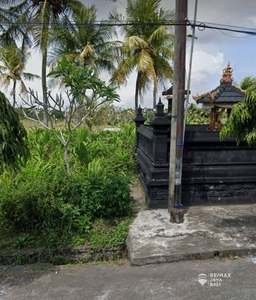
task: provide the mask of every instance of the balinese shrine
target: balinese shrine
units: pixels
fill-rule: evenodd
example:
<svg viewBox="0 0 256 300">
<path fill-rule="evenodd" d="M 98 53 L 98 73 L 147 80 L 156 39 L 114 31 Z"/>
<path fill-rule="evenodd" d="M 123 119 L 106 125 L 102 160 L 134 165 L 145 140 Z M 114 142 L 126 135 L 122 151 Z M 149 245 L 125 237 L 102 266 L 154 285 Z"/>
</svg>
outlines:
<svg viewBox="0 0 256 300">
<path fill-rule="evenodd" d="M 244 92 L 233 86 L 232 69 L 229 63 L 223 71 L 219 86 L 211 91 L 200 96 L 194 97 L 195 101 L 211 111 L 210 124 L 206 125 L 186 125 L 184 145 L 182 175 L 182 202 L 183 206 L 199 205 L 256 203 L 256 148 L 251 148 L 244 142 L 237 145 L 235 138 L 228 138 L 222 141 L 218 138 L 221 125 L 219 118 L 220 110 L 226 109 L 229 114 L 234 104 L 244 100 Z M 152 208 L 165 208 L 168 204 L 169 161 L 171 114 L 171 97 L 168 101 L 168 112 L 164 113 L 164 105 L 161 101 L 157 104 L 155 118 L 147 126 L 141 108 L 138 109 L 137 114 L 134 120 L 136 124 L 136 140 L 135 155 L 141 180 L 144 187 L 148 206 Z M 170 89 L 162 95 L 168 95 L 172 93 L 172 89 Z"/>
<path fill-rule="evenodd" d="M 206 109 L 211 109 L 209 129 L 214 130 L 220 130 L 222 125 L 219 119 L 219 116 L 222 109 L 227 109 L 227 115 L 229 116 L 233 105 L 242 101 L 243 101 L 245 94 L 242 90 L 238 88 L 233 85 L 233 78 L 232 76 L 233 70 L 230 66 L 229 62 L 227 66 L 223 71 L 223 74 L 220 80 L 220 85 L 213 90 L 205 93 L 199 96 L 193 96 L 193 98 L 198 104 L 202 104 L 202 107 Z"/>
</svg>

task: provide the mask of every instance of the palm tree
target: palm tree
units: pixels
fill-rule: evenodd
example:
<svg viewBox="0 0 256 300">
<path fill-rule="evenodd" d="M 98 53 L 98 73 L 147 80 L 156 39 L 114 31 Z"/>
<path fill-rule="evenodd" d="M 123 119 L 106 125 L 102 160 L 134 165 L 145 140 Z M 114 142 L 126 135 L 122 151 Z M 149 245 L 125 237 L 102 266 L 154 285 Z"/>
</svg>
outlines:
<svg viewBox="0 0 256 300">
<path fill-rule="evenodd" d="M 42 57 L 41 77 L 44 108 L 44 123 L 48 125 L 48 115 L 47 106 L 48 102 L 47 89 L 47 79 L 46 75 L 47 71 L 47 66 L 48 50 L 50 47 L 53 40 L 54 32 L 63 23 L 67 23 L 69 15 L 72 11 L 73 8 L 80 8 L 84 6 L 79 0 L 62 0 L 58 1 L 52 0 L 32 0 L 28 1 L 10 0 L 3 0 L 2 3 L 9 7 L 9 10 L 2 9 L 0 10 L 2 17 L 6 17 L 10 19 L 8 31 L 5 30 L 3 36 L 9 38 L 11 33 L 15 36 L 17 24 L 25 26 L 27 33 L 27 29 L 31 31 L 33 35 L 33 39 L 35 47 L 40 50 Z M 12 4 L 17 4 L 11 8 L 10 5 Z M 22 17 L 22 23 L 20 21 Z"/>
<path fill-rule="evenodd" d="M 105 25 L 101 22 L 97 22 L 97 11 L 94 5 L 90 6 L 91 7 L 75 8 L 74 7 L 71 22 L 69 21 L 63 26 L 59 28 L 56 32 L 55 42 L 50 53 L 50 61 L 53 67 L 64 57 L 70 61 L 79 65 L 93 68 L 97 75 L 101 71 L 113 72 L 114 64 L 119 58 L 118 53 L 116 50 L 120 43 L 112 39 L 116 34 L 114 28 Z M 96 105 L 94 99 L 86 95 L 86 91 L 84 91 L 84 97 L 77 100 L 81 107 L 79 114 L 80 119 L 83 113 L 91 109 L 91 104 Z"/>
<path fill-rule="evenodd" d="M 0 7 L 0 60 L 2 64 L 0 66 L 0 77 L 2 85 L 8 88 L 12 80 L 13 84 L 11 94 L 13 97 L 13 107 L 16 103 L 16 87 L 18 80 L 20 83 L 20 93 L 22 94 L 26 93 L 26 88 L 23 79 L 27 80 L 31 80 L 35 78 L 39 78 L 39 76 L 31 73 L 24 72 L 30 53 L 28 50 L 32 44 L 31 37 L 28 28 L 28 22 L 30 14 L 29 9 L 31 6 L 31 1 L 6 0 L 2 0 L 1 3 L 4 7 Z"/>
<path fill-rule="evenodd" d="M 71 22 L 66 23 L 65 26 L 59 28 L 56 32 L 56 42 L 51 52 L 51 61 L 54 65 L 61 57 L 65 56 L 69 61 L 76 62 L 84 66 L 93 67 L 97 72 L 100 70 L 113 71 L 114 63 L 118 58 L 117 53 L 114 53 L 119 43 L 112 40 L 112 37 L 116 34 L 114 28 L 105 25 L 101 22 L 97 24 L 97 11 L 94 5 L 87 7 L 74 7 Z"/>
<path fill-rule="evenodd" d="M 35 44 L 36 47 L 40 49 L 42 56 L 41 74 L 44 109 L 44 124 L 48 126 L 48 115 L 47 106 L 48 102 L 47 87 L 47 66 L 48 50 L 50 46 L 54 39 L 54 31 L 58 29 L 61 25 L 68 22 L 68 14 L 71 13 L 73 8 L 77 8 L 78 9 L 83 7 L 83 5 L 80 1 L 76 0 L 64 0 L 60 1 L 48 0 L 33 0 L 33 14 L 32 21 L 34 25 L 32 30 Z"/>
<path fill-rule="evenodd" d="M 28 30 L 28 21 L 30 17 L 30 13 L 31 1 L 7 0 L 2 0 L 1 3 L 4 7 L 0 7 L 0 44 L 4 47 L 14 43 L 21 42 L 25 46 L 31 46 L 31 39 Z"/>
<path fill-rule="evenodd" d="M 13 98 L 13 102 L 12 104 L 14 108 L 16 104 L 16 91 L 17 83 L 20 82 L 20 94 L 26 94 L 27 90 L 24 80 L 32 80 L 35 78 L 39 78 L 39 76 L 35 74 L 29 73 L 24 71 L 26 66 L 26 63 L 28 59 L 30 54 L 25 46 L 19 48 L 14 44 L 10 44 L 5 47 L 0 47 L 0 64 L 0 80 L 1 84 L 5 87 L 8 88 L 12 81 L 13 84 L 11 90 L 11 94 Z"/>
<path fill-rule="evenodd" d="M 171 79 L 173 75 L 173 70 L 171 64 L 171 60 L 173 57 L 173 34 L 170 27 L 170 22 L 173 17 L 173 12 L 164 10 L 160 7 L 160 0 L 127 0 L 126 14 L 127 24 L 123 27 L 123 31 L 125 38 L 123 45 L 121 48 L 122 57 L 121 61 L 111 77 L 111 83 L 115 83 L 119 86 L 126 83 L 129 76 L 135 69 L 137 73 L 135 92 L 135 109 L 137 110 L 139 102 L 139 95 L 141 100 L 144 92 L 149 89 L 151 83 L 153 82 L 153 105 L 155 108 L 156 102 L 156 96 L 159 84 L 163 84 L 167 79 Z M 110 18 L 114 20 L 119 20 L 119 15 L 111 15 Z"/>
</svg>

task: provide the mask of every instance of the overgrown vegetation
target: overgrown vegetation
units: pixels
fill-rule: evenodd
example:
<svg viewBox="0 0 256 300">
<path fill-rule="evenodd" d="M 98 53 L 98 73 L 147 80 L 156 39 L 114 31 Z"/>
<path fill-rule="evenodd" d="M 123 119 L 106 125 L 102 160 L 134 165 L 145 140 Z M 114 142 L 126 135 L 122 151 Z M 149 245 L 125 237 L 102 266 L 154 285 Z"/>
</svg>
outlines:
<svg viewBox="0 0 256 300">
<path fill-rule="evenodd" d="M 135 134 L 133 123 L 120 126 L 118 131 L 101 131 L 97 133 L 90 132 L 86 127 L 80 127 L 73 135 L 70 144 L 70 155 L 71 177 L 65 170 L 65 162 L 62 153 L 63 149 L 57 142 L 52 132 L 38 128 L 28 131 L 28 137 L 31 155 L 27 163 L 20 166 L 20 171 L 15 176 L 11 173 L 6 171 L 0 176 L 0 250 L 28 248 L 49 248 L 72 247 L 78 245 L 88 245 L 92 248 L 123 245 L 127 234 L 129 225 L 135 209 L 135 204 L 131 198 L 129 186 L 135 172 L 133 157 Z"/>
<path fill-rule="evenodd" d="M 25 110 L 22 110 L 26 118 L 36 122 L 42 125 L 46 129 L 53 133 L 56 138 L 61 144 L 63 148 L 66 170 L 69 176 L 71 175 L 69 157 L 69 148 L 72 136 L 74 132 L 86 119 L 99 106 L 106 102 L 115 101 L 119 101 L 119 96 L 116 92 L 116 88 L 108 86 L 95 75 L 95 70 L 91 68 L 85 67 L 78 64 L 69 62 L 64 56 L 58 63 L 55 69 L 47 75 L 51 77 L 60 79 L 60 83 L 65 86 L 66 102 L 61 93 L 60 93 L 53 97 L 50 92 L 47 93 L 48 99 L 47 104 L 41 101 L 37 93 L 32 90 L 29 91 L 30 97 L 30 101 L 26 101 L 23 97 L 22 99 L 26 106 L 34 112 L 34 117 L 28 116 Z M 60 127 L 56 128 L 56 123 L 49 113 L 51 111 L 57 112 L 62 117 L 63 123 L 63 128 Z M 45 124 L 44 120 L 41 119 L 37 109 L 47 110 L 49 124 Z M 88 107 L 88 98 L 87 94 L 88 90 L 93 94 L 90 107 Z M 79 118 L 74 117 L 79 113 Z"/>
<path fill-rule="evenodd" d="M 191 104 L 188 108 L 187 114 L 187 118 L 186 123 L 189 124 L 209 124 L 210 120 L 210 110 L 207 110 L 203 108 L 198 108 L 198 106 L 194 104 Z"/>
<path fill-rule="evenodd" d="M 17 161 L 21 158 L 26 159 L 29 154 L 28 147 L 26 141 L 26 133 L 25 129 L 20 121 L 18 114 L 15 110 L 10 104 L 4 94 L 0 92 L 0 175 L 5 169 L 10 168 L 17 171 L 18 165 Z"/>
</svg>

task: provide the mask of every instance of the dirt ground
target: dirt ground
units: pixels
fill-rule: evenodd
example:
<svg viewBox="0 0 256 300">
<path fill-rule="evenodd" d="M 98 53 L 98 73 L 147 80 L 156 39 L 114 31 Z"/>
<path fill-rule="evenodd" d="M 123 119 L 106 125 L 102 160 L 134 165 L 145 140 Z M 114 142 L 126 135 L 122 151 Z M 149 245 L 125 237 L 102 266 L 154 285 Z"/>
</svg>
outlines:
<svg viewBox="0 0 256 300">
<path fill-rule="evenodd" d="M 139 180 L 137 180 L 133 185 L 132 183 L 130 190 L 131 188 L 131 195 L 132 197 L 138 205 L 138 211 L 146 209 L 147 207 L 146 201 L 145 194 L 144 190 Z"/>
</svg>

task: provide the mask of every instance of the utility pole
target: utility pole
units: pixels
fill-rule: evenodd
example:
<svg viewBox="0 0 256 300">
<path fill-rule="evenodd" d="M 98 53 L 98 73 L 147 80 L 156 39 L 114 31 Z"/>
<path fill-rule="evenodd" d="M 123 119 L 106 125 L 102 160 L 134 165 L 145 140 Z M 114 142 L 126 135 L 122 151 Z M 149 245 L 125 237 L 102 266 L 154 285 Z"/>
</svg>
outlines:
<svg viewBox="0 0 256 300">
<path fill-rule="evenodd" d="M 174 73 L 173 90 L 172 111 L 171 130 L 170 147 L 169 170 L 169 180 L 168 203 L 168 210 L 170 214 L 170 222 L 181 223 L 184 221 L 184 211 L 182 207 L 181 201 L 182 183 L 181 185 L 182 177 L 182 169 L 183 147 L 184 142 L 183 138 L 184 126 L 184 110 L 185 88 L 185 73 L 186 51 L 186 36 L 187 0 L 176 0 L 175 13 L 175 24 L 174 57 Z"/>
</svg>

